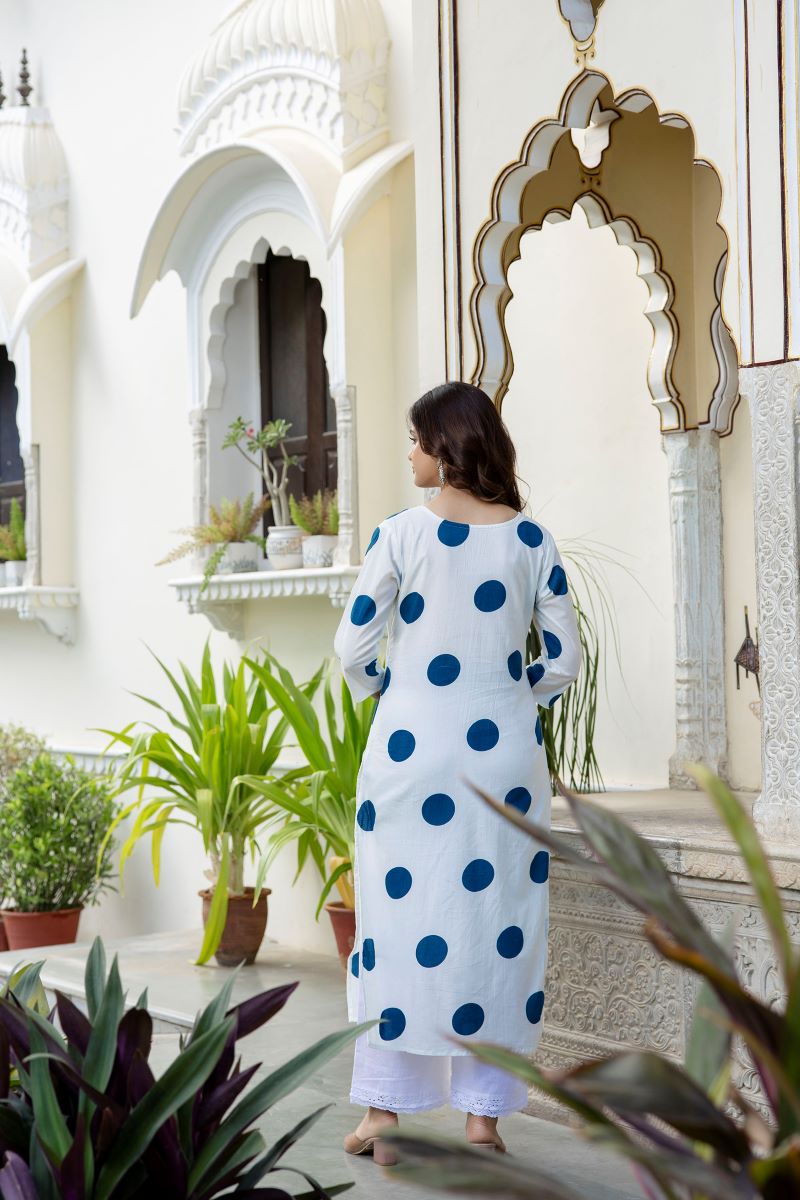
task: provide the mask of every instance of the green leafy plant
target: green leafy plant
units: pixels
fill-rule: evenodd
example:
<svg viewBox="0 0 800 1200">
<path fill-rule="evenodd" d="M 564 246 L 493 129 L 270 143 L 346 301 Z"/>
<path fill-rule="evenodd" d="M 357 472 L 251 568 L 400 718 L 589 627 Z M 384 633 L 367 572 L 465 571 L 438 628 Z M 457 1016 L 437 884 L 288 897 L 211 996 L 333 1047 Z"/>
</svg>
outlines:
<svg viewBox="0 0 800 1200">
<path fill-rule="evenodd" d="M 289 672 L 273 661 L 274 670 L 267 670 L 262 664 L 250 662 L 251 669 L 258 676 L 292 728 L 298 745 L 310 767 L 310 774 L 288 788 L 250 776 L 243 782 L 268 798 L 283 815 L 272 817 L 271 824 L 281 821 L 280 828 L 270 835 L 270 849 L 260 860 L 256 881 L 257 894 L 269 867 L 284 845 L 296 840 L 298 852 L 296 881 L 310 852 L 324 882 L 315 914 L 318 919 L 332 888 L 336 885 L 346 906 L 354 907 L 352 870 L 358 774 L 375 707 L 373 699 L 355 706 L 345 681 L 341 679 L 341 725 L 336 711 L 330 673 L 326 675 L 324 686 L 325 731 L 305 691 L 295 684 Z M 321 669 L 330 668 L 329 659 Z"/>
<path fill-rule="evenodd" d="M 603 790 L 604 786 L 595 746 L 595 734 L 601 681 L 607 691 L 607 670 L 612 657 L 622 672 L 619 630 L 606 571 L 609 566 L 620 570 L 651 599 L 632 571 L 621 559 L 621 553 L 590 539 L 565 539 L 561 544 L 561 552 L 568 569 L 569 584 L 575 610 L 581 649 L 581 667 L 579 676 L 554 708 L 541 708 L 540 714 L 550 775 L 554 786 L 557 779 L 565 778 L 570 786 L 582 792 Z M 529 659 L 538 657 L 542 650 L 534 624 L 529 629 L 526 648 Z"/>
<path fill-rule="evenodd" d="M 108 779 L 80 770 L 69 755 L 66 764 L 57 763 L 48 753 L 40 753 L 31 763 L 19 767 L 6 781 L 0 806 L 0 874 L 5 900 L 20 912 L 46 912 L 95 904 L 112 876 L 110 847 L 99 855 L 98 848 L 117 810 Z"/>
<path fill-rule="evenodd" d="M 296 525 L 310 534 L 336 535 L 338 531 L 338 509 L 337 492 L 333 489 L 317 490 L 312 497 L 304 495 L 298 499 L 289 494 L 289 503 L 292 519 Z"/>
<path fill-rule="evenodd" d="M 264 665 L 242 658 L 235 672 L 224 662 L 221 683 L 215 678 L 208 639 L 203 651 L 198 678 L 180 661 L 183 682 L 151 651 L 174 692 L 177 703 L 172 710 L 152 697 L 131 693 L 161 714 L 161 724 L 142 722 L 150 731 L 135 731 L 136 721 L 119 730 L 99 729 L 129 749 L 115 771 L 115 794 L 136 788 L 138 797 L 123 809 L 108 830 L 102 849 L 122 819 L 135 818 L 120 855 L 120 875 L 137 842 L 149 835 L 151 842 L 153 875 L 158 885 L 162 838 L 168 825 L 187 825 L 199 832 L 211 861 L 214 896 L 198 963 L 203 964 L 217 951 L 225 924 L 229 895 L 244 895 L 244 867 L 248 852 L 254 858 L 259 853 L 258 832 L 273 809 L 273 802 L 248 781 L 270 776 L 290 725 L 275 703 L 270 704 L 270 692 L 264 681 L 270 677 L 271 655 L 265 655 Z M 276 794 L 309 771 L 302 766 L 275 778 Z M 313 695 L 320 678 L 316 676 L 299 690 L 306 697 Z"/>
<path fill-rule="evenodd" d="M 45 740 L 21 724 L 9 723 L 0 726 L 0 796 L 5 782 L 18 767 L 29 764 L 40 754 L 46 751 Z"/>
<path fill-rule="evenodd" d="M 287 452 L 284 441 L 292 424 L 281 418 L 270 421 L 258 430 L 238 416 L 229 426 L 223 442 L 223 448 L 235 447 L 248 463 L 258 471 L 261 476 L 273 506 L 273 512 L 277 525 L 290 525 L 290 512 L 287 499 L 289 481 L 288 476 L 288 467 L 299 464 L 300 458 Z M 269 452 L 277 447 L 281 452 L 280 472 L 270 457 Z"/>
<path fill-rule="evenodd" d="M 201 592 L 206 589 L 230 544 L 248 542 L 256 544 L 265 552 L 265 540 L 262 535 L 254 533 L 271 501 L 269 497 L 264 497 L 257 503 L 252 492 L 244 500 L 222 498 L 218 507 L 213 504 L 209 504 L 209 519 L 207 523 L 180 529 L 176 532 L 189 533 L 190 537 L 155 564 L 162 565 L 176 560 L 190 553 L 214 546 L 205 566 Z"/>
<path fill-rule="evenodd" d="M 179 1054 L 157 1080 L 149 1064 L 154 1026 L 144 993 L 134 1007 L 126 1007 L 116 956 L 107 972 L 103 942 L 94 941 L 85 968 L 86 1014 L 62 992 L 56 991 L 56 1009 L 49 1020 L 23 1001 L 19 979 L 11 993 L 0 998 L 0 1193 L 3 1200 L 141 1200 L 168 1196 L 172 1200 L 210 1200 L 223 1195 L 292 1200 L 291 1194 L 280 1188 L 258 1186 L 267 1175 L 280 1170 L 298 1173 L 312 1189 L 295 1200 L 325 1200 L 351 1188 L 349 1183 L 324 1188 L 302 1168 L 282 1163 L 283 1157 L 331 1105 L 317 1108 L 269 1146 L 257 1125 L 273 1106 L 309 1079 L 375 1021 L 331 1033 L 249 1086 L 261 1063 L 242 1069 L 236 1044 L 278 1014 L 297 987 L 296 981 L 276 987 L 229 1008 L 235 974 L 197 1018 L 188 1036 L 181 1038 Z M 18 1063 L 16 1085 L 12 1087 L 9 1067 Z"/>
<path fill-rule="evenodd" d="M 15 496 L 11 501 L 10 507 L 9 524 L 0 526 L 0 558 L 9 561 L 26 561 L 25 523 L 23 512 L 18 500 Z"/>
<path fill-rule="evenodd" d="M 644 934 L 662 957 L 697 975 L 699 984 L 685 1064 L 681 1065 L 654 1052 L 623 1051 L 564 1070 L 543 1070 L 524 1057 L 492 1043 L 471 1041 L 468 1049 L 481 1061 L 503 1068 L 561 1102 L 583 1121 L 582 1135 L 628 1159 L 649 1200 L 790 1200 L 800 1193 L 800 952 L 792 945 L 779 891 L 749 813 L 718 777 L 697 765 L 691 772 L 710 797 L 741 853 L 773 944 L 777 972 L 787 999 L 784 1012 L 772 1007 L 744 987 L 734 961 L 732 925 L 717 940 L 678 890 L 654 847 L 612 812 L 559 786 L 593 857 L 579 853 L 567 839 L 524 818 L 473 784 L 474 790 L 496 813 L 614 892 L 645 917 Z M 558 1200 L 580 1200 L 573 1190 L 532 1166 L 487 1163 L 480 1154 L 441 1139 L 391 1130 L 385 1136 L 397 1142 L 405 1160 L 394 1170 L 404 1177 L 443 1191 L 458 1191 L 468 1168 L 473 1190 L 482 1194 Z M 731 1054 L 734 1035 L 743 1042 L 762 1090 L 766 1118 L 732 1081 Z"/>
</svg>

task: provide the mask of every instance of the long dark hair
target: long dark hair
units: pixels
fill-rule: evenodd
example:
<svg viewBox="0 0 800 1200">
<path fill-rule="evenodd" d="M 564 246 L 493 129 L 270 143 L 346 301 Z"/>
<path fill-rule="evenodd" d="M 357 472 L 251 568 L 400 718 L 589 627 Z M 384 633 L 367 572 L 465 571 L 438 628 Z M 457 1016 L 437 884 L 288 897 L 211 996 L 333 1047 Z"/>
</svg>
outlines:
<svg viewBox="0 0 800 1200">
<path fill-rule="evenodd" d="M 408 410 L 407 419 L 416 431 L 421 448 L 425 453 L 442 459 L 447 482 L 453 486 L 465 489 L 487 502 L 505 504 L 520 512 L 523 506 L 516 480 L 516 451 L 508 430 L 496 406 L 482 389 L 464 382 L 455 381 L 438 385 L 421 396 Z"/>
</svg>

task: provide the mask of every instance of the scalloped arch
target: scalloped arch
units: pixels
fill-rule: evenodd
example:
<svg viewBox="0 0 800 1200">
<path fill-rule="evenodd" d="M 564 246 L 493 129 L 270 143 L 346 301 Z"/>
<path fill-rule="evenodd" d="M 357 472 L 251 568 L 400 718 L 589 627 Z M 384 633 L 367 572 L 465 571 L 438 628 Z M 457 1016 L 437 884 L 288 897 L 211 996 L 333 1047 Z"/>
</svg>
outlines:
<svg viewBox="0 0 800 1200">
<path fill-rule="evenodd" d="M 227 315 L 235 301 L 236 290 L 240 282 L 247 278 L 254 264 L 264 262 L 270 249 L 277 255 L 288 255 L 308 264 L 311 276 L 320 286 L 326 342 L 330 325 L 326 308 L 327 290 L 324 281 L 313 273 L 311 263 L 307 256 L 282 243 L 278 246 L 262 235 L 254 244 L 248 257 L 239 260 L 232 273 L 222 281 L 218 300 L 211 310 L 209 317 L 209 332 L 206 349 L 209 372 L 209 380 L 206 404 L 209 408 L 220 407 L 224 395 L 227 373 L 224 357 L 224 349 L 227 333 L 226 329 Z"/>
<path fill-rule="evenodd" d="M 501 405 L 513 372 L 513 357 L 505 328 L 505 311 L 512 294 L 507 281 L 509 243 L 531 226 L 523 223 L 522 206 L 525 189 L 531 178 L 549 169 L 556 146 L 571 128 L 587 128 L 595 102 L 611 85 L 607 77 L 598 71 L 584 70 L 566 88 L 556 117 L 541 121 L 525 135 L 518 159 L 502 169 L 492 188 L 491 215 L 479 231 L 472 253 L 476 281 L 468 302 L 478 355 L 472 379 Z M 662 433 L 686 428 L 685 412 L 672 379 L 672 368 L 680 334 L 670 308 L 674 294 L 668 277 L 661 269 L 660 254 L 655 243 L 641 234 L 629 218 L 614 218 L 601 202 L 587 217 L 611 225 L 620 244 L 642 247 L 636 251 L 639 271 L 651 292 L 646 314 L 654 330 L 654 344 L 647 376 L 654 405 L 659 409 Z M 722 280 L 728 251 L 717 266 L 714 284 L 716 303 L 711 319 L 710 338 L 720 377 L 709 403 L 707 426 L 721 433 L 729 433 L 738 395 L 735 345 L 721 311 Z M 674 128 L 692 128 L 684 115 L 674 112 L 660 113 L 652 97 L 642 89 L 634 87 L 613 98 L 613 108 L 636 114 L 651 106 L 657 112 L 659 124 Z M 696 158 L 693 163 L 715 170 L 704 159 Z M 557 217 L 566 210 L 554 208 L 549 213 Z"/>
<path fill-rule="evenodd" d="M 653 345 L 648 363 L 647 382 L 654 403 L 662 416 L 662 428 L 665 421 L 677 417 L 683 426 L 683 408 L 672 377 L 672 367 L 677 346 L 678 328 L 672 309 L 674 289 L 671 279 L 662 271 L 660 253 L 654 242 L 642 235 L 631 218 L 614 218 L 609 208 L 598 196 L 586 193 L 576 199 L 570 211 L 559 208 L 553 209 L 545 215 L 542 222 L 557 223 L 569 220 L 572 212 L 577 206 L 583 210 L 590 228 L 609 226 L 619 246 L 628 247 L 635 256 L 638 275 L 647 286 L 649 297 L 644 312 L 653 330 Z M 540 229 L 542 225 L 534 225 L 529 229 Z"/>
</svg>

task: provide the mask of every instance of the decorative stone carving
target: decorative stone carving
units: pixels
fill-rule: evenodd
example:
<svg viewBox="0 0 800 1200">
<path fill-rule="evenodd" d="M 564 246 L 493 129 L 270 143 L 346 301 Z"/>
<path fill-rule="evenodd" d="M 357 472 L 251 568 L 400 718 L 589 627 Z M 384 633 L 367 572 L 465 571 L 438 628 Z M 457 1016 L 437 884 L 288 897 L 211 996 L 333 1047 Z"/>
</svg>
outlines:
<svg viewBox="0 0 800 1200">
<path fill-rule="evenodd" d="M 583 867 L 565 863 L 554 855 L 551 871 L 548 964 L 545 985 L 544 1031 L 534 1058 L 539 1067 L 559 1069 L 628 1049 L 656 1052 L 681 1063 L 684 1059 L 698 987 L 696 977 L 663 959 L 643 935 L 643 917 L 608 889 L 591 881 Z M 719 936 L 732 919 L 735 927 L 734 957 L 743 985 L 775 1007 L 785 1006 L 771 940 L 749 884 L 685 876 L 680 864 L 681 857 L 698 861 L 692 841 L 675 839 L 676 854 L 663 847 L 658 850 L 685 898 L 712 933 Z M 733 1039 L 733 1081 L 763 1115 L 767 1111 L 758 1080 L 741 1039 Z M 528 1112 L 574 1124 L 572 1115 L 556 1102 L 532 1089 Z M 783 893 L 791 940 L 800 946 L 800 895 L 796 891 Z M 573 831 L 563 830 L 583 850 L 583 839 Z M 731 847 L 720 856 L 741 861 Z"/>
<path fill-rule="evenodd" d="M 799 425 L 800 363 L 790 362 L 740 369 L 740 389 L 750 402 L 752 429 L 762 729 L 762 793 L 753 810 L 758 830 L 770 839 L 800 844 L 800 576 L 798 569 L 800 542 L 798 531 L 800 496 Z"/>
<path fill-rule="evenodd" d="M 19 105 L 0 110 L 0 242 L 21 263 L 32 279 L 66 255 L 68 247 L 68 175 L 65 157 L 47 109 Z"/>
<path fill-rule="evenodd" d="M 219 25 L 204 48 L 186 69 L 179 90 L 179 129 L 182 153 L 198 152 L 268 125 L 295 127 L 324 141 L 347 169 L 383 145 L 388 135 L 386 97 L 389 39 L 380 0 L 250 0 L 234 9 Z"/>
<path fill-rule="evenodd" d="M 676 648 L 676 747 L 669 766 L 670 787 L 695 787 L 684 764 L 700 760 L 720 775 L 725 773 L 727 755 L 724 662 L 722 523 L 718 436 L 711 430 L 700 429 L 663 435 L 662 446 L 668 458 Z"/>
</svg>

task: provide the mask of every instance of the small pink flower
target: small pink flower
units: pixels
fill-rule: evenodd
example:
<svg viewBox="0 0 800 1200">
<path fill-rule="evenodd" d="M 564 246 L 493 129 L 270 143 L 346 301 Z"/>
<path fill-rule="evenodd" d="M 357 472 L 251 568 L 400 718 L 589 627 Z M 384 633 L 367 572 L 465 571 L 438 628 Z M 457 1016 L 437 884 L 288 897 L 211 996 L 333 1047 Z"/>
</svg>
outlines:
<svg viewBox="0 0 800 1200">
<path fill-rule="evenodd" d="M 253 437 L 254 435 L 254 430 L 251 426 L 247 430 L 247 432 L 248 436 Z"/>
</svg>

